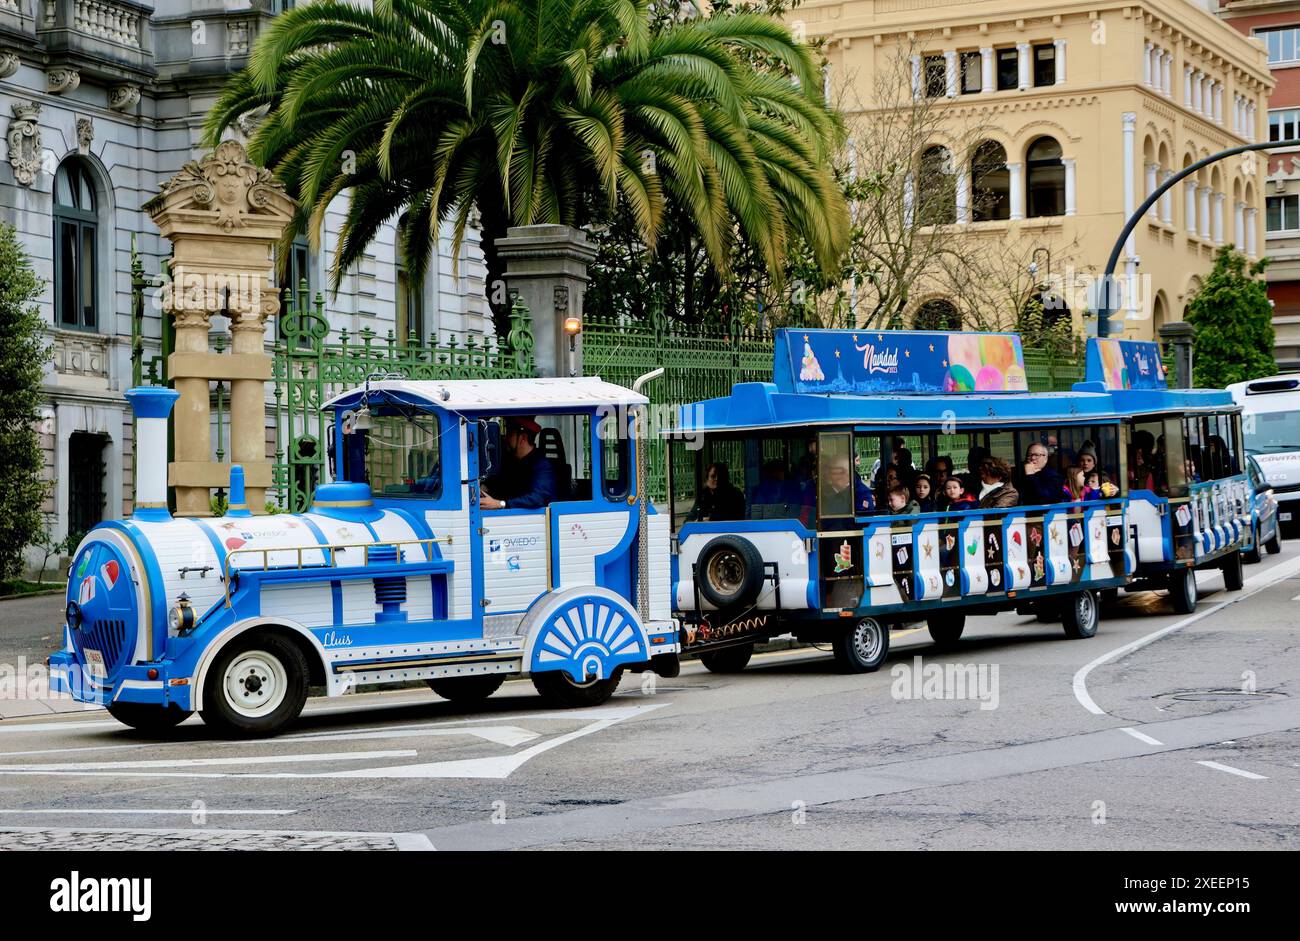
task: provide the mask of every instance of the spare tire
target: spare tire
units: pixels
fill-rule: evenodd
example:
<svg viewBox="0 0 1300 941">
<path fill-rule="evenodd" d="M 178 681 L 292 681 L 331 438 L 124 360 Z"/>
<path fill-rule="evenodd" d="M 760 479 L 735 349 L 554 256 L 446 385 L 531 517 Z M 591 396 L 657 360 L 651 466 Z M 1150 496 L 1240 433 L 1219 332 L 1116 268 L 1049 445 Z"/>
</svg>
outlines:
<svg viewBox="0 0 1300 941">
<path fill-rule="evenodd" d="M 698 556 L 695 568 L 695 578 L 701 598 L 720 610 L 752 603 L 758 597 L 764 578 L 764 562 L 756 547 L 746 539 L 732 535 L 721 535 L 708 542 Z"/>
</svg>

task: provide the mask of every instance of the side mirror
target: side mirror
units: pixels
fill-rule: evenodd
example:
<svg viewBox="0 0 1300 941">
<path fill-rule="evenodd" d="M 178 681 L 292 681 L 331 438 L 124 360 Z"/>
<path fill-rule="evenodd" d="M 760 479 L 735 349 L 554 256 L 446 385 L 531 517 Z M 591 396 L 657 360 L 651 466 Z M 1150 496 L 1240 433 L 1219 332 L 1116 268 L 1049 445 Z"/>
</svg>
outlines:
<svg viewBox="0 0 1300 941">
<path fill-rule="evenodd" d="M 478 461 L 480 478 L 491 476 L 498 469 L 500 457 L 500 444 L 501 428 L 499 423 L 494 421 L 484 421 L 479 423 L 478 448 Z"/>
</svg>

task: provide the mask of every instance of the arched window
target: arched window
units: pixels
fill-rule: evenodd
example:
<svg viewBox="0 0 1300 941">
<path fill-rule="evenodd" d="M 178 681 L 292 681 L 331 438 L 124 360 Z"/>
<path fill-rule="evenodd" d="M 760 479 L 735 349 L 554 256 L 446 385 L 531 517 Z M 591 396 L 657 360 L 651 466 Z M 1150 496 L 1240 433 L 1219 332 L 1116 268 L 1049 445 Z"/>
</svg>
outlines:
<svg viewBox="0 0 1300 941">
<path fill-rule="evenodd" d="M 972 158 L 972 216 L 975 221 L 1007 220 L 1010 214 L 1010 186 L 1005 149 L 995 141 L 985 141 L 976 146 Z"/>
<path fill-rule="evenodd" d="M 955 177 L 952 171 L 951 155 L 945 147 L 935 145 L 924 150 L 920 158 L 917 184 L 918 202 L 918 225 L 954 224 L 956 220 L 956 200 Z"/>
<path fill-rule="evenodd" d="M 940 298 L 927 301 L 918 308 L 914 318 L 913 329 L 928 330 L 961 331 L 962 327 L 962 317 L 957 307 L 949 300 Z"/>
<path fill-rule="evenodd" d="M 97 203 L 93 181 L 82 159 L 74 157 L 63 162 L 56 171 L 54 197 L 54 288 L 57 323 L 61 328 L 95 330 L 98 324 L 97 307 Z"/>
<path fill-rule="evenodd" d="M 1052 137 L 1040 137 L 1031 144 L 1026 154 L 1027 202 L 1027 217 L 1057 216 L 1065 214 L 1065 170 L 1060 144 Z"/>
</svg>

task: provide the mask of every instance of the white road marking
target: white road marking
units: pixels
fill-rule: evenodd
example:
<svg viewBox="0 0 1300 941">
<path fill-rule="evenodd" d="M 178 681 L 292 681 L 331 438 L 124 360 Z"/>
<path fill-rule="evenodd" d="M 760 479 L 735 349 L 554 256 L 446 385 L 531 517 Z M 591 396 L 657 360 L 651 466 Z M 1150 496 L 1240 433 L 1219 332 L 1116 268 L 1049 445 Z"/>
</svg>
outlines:
<svg viewBox="0 0 1300 941">
<path fill-rule="evenodd" d="M 480 738 L 493 743 L 513 747 L 540 737 L 540 733 L 513 726 L 489 726 L 483 727 L 448 728 L 433 729 L 427 728 L 394 728 L 334 733 L 327 736 L 312 737 L 304 736 L 283 737 L 278 741 L 346 741 L 403 738 L 468 736 Z"/>
<path fill-rule="evenodd" d="M 32 732 L 59 731 L 73 729 L 83 729 L 90 728 L 107 730 L 116 728 L 126 730 L 125 726 L 112 719 L 89 722 L 53 721 L 26 723 L 19 720 L 8 720 L 0 721 L 0 734 L 19 734 Z"/>
<path fill-rule="evenodd" d="M 1120 730 L 1130 735 L 1138 740 L 1150 745 L 1159 746 L 1163 746 L 1162 742 L 1131 727 L 1123 727 Z"/>
<path fill-rule="evenodd" d="M 1199 760 L 1196 763 L 1212 769 L 1228 773 L 1252 780 L 1267 780 L 1266 776 L 1261 775 L 1212 761 L 1204 760 Z"/>
<path fill-rule="evenodd" d="M 1079 669 L 1073 677 L 1073 691 L 1078 702 L 1093 715 L 1109 715 L 1092 698 L 1087 689 L 1087 676 L 1095 668 L 1141 648 L 1173 632 L 1210 616 L 1230 605 L 1242 601 L 1256 593 L 1300 572 L 1300 555 L 1251 577 L 1246 581 L 1243 590 L 1229 598 L 1203 611 L 1199 611 L 1173 624 L 1103 654 Z"/>
<path fill-rule="evenodd" d="M 412 750 L 272 756 L 235 756 L 216 758 L 54 763 L 45 765 L 0 765 L 0 775 L 31 775 L 36 774 L 115 777 L 305 779 L 310 778 L 506 778 L 529 760 L 546 751 L 610 727 L 625 720 L 672 704 L 664 702 L 634 706 L 535 714 L 534 719 L 571 719 L 575 714 L 593 716 L 594 720 L 579 729 L 544 740 L 516 754 L 360 769 L 352 771 L 300 772 L 185 771 L 170 769 L 227 765 L 266 764 L 409 757 L 419 754 Z M 512 747 L 539 735 L 517 727 L 499 726 L 492 728 L 448 728 L 420 732 L 425 735 L 486 734 L 480 737 Z M 365 735 L 365 732 L 342 732 L 312 737 L 317 741 Z M 384 733 L 405 731 L 400 726 L 376 731 Z M 275 742 L 292 741 L 294 737 L 284 737 Z"/>
<path fill-rule="evenodd" d="M 40 808 L 36 809 L 0 809 L 0 815 L 50 815 L 69 816 L 92 815 L 177 815 L 192 817 L 198 814 L 206 816 L 282 816 L 296 814 L 298 810 L 282 809 L 263 809 L 241 810 L 230 809 L 160 808 L 153 809 L 141 808 L 107 809 L 101 808 Z"/>
<path fill-rule="evenodd" d="M 1294 602 L 1300 601 L 1300 595 L 1297 595 L 1290 600 Z"/>
<path fill-rule="evenodd" d="M 316 762 L 338 760 L 366 760 L 413 757 L 418 754 L 415 750 L 406 749 L 386 751 L 322 753 L 291 755 L 249 756 L 235 756 L 211 758 L 150 759 L 138 761 L 100 762 L 74 762 L 40 765 L 0 765 L 0 773 L 71 773 L 87 771 L 127 771 L 135 769 L 162 769 L 182 767 L 201 767 L 237 764 L 270 764 Z"/>
</svg>

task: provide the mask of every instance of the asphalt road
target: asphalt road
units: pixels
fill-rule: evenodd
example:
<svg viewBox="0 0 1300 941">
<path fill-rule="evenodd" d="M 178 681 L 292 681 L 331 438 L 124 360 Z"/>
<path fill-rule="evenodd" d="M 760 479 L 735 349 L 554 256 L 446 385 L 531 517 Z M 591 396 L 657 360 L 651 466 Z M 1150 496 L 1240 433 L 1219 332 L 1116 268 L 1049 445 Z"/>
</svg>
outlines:
<svg viewBox="0 0 1300 941">
<path fill-rule="evenodd" d="M 406 690 L 313 701 L 293 731 L 275 740 L 246 743 L 210 742 L 195 718 L 164 739 L 145 738 L 96 712 L 0 721 L 0 847 L 308 846 L 345 849 L 562 848 L 696 848 L 1297 849 L 1300 841 L 1300 542 L 1288 542 L 1283 553 L 1247 569 L 1247 591 L 1228 595 L 1217 574 L 1201 573 L 1202 600 L 1195 616 L 1175 616 L 1158 593 L 1122 595 L 1091 640 L 1066 641 L 1060 627 L 1013 615 L 971 619 L 958 649 L 939 653 L 924 631 L 895 632 L 890 662 L 876 675 L 839 676 L 828 653 L 808 648 L 759 655 L 742 675 L 716 676 L 692 662 L 672 681 L 627 676 L 612 702 L 593 711 L 546 711 L 527 681 L 512 681 L 479 708 L 461 709 L 427 692 Z M 40 605 L 33 605 L 16 624 L 0 606 L 0 654 L 7 658 L 42 636 Z M 926 685 L 927 666 L 960 668 L 974 682 L 959 690 L 955 676 Z"/>
</svg>

